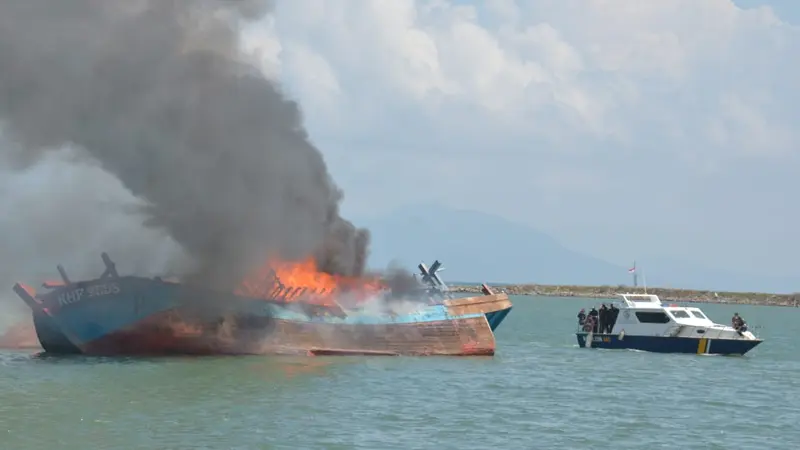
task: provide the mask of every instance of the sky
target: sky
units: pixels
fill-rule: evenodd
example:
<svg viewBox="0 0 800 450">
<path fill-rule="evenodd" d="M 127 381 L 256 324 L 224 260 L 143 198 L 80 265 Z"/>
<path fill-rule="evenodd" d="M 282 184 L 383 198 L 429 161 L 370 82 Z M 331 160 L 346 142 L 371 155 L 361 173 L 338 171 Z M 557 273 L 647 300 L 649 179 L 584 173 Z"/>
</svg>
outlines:
<svg viewBox="0 0 800 450">
<path fill-rule="evenodd" d="M 570 249 L 627 268 L 632 261 L 664 261 L 694 273 L 787 277 L 800 275 L 797 196 L 800 192 L 800 91 L 800 2 L 787 0 L 485 0 L 275 0 L 275 13 L 242 29 L 242 48 L 300 104 L 311 139 L 324 155 L 332 176 L 344 191 L 343 217 L 365 224 L 410 206 L 433 204 L 488 213 L 546 233 Z M 13 256 L 15 263 L 0 268 L 0 285 L 27 273 L 52 277 L 53 263 L 63 263 L 74 277 L 97 276 L 100 251 L 110 252 L 123 272 L 161 273 L 171 266 L 172 242 L 157 230 L 143 228 L 124 206 L 136 201 L 125 187 L 100 167 L 65 150 L 21 172 L 0 166 L 0 209 L 13 212 L 0 216 L 0 229 L 13 238 L 0 241 L 0 253 Z M 53 216 L 80 237 L 41 236 Z"/>
<path fill-rule="evenodd" d="M 490 213 L 545 231 L 570 248 L 622 265 L 645 253 L 724 270 L 785 276 L 800 273 L 797 196 L 800 192 L 800 90 L 800 3 L 795 1 L 723 0 L 620 0 L 460 1 L 278 0 L 275 15 L 246 29 L 242 42 L 270 76 L 280 80 L 287 92 L 301 104 L 309 131 L 345 193 L 344 213 L 357 221 L 415 203 L 434 203 Z"/>
</svg>

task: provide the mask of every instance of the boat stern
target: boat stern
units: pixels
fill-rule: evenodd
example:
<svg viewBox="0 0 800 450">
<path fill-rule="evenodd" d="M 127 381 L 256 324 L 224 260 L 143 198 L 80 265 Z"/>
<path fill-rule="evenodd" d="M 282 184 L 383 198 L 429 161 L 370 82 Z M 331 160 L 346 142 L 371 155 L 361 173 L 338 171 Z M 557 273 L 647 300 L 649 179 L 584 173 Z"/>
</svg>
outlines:
<svg viewBox="0 0 800 450">
<path fill-rule="evenodd" d="M 584 332 L 575 332 L 576 335 L 578 346 L 582 348 L 585 347 L 586 340 L 587 336 L 588 333 Z"/>
<path fill-rule="evenodd" d="M 577 331 L 576 335 L 578 346 L 582 348 L 587 347 L 591 348 L 595 347 L 608 346 L 611 342 L 611 337 L 608 335 L 594 334 L 596 333 L 581 331 Z"/>
<path fill-rule="evenodd" d="M 484 314 L 492 332 L 496 330 L 510 312 L 513 306 L 506 293 L 496 293 L 485 283 L 481 283 L 481 296 L 476 296 L 457 298 L 452 298 L 449 294 L 449 289 L 439 276 L 437 272 L 442 269 L 441 261 L 436 260 L 429 269 L 424 263 L 418 266 L 423 281 L 428 284 L 431 292 L 437 293 L 445 299 L 441 302 L 447 309 L 449 315 L 458 316 L 473 314 Z"/>
<path fill-rule="evenodd" d="M 475 297 L 467 297 L 455 299 L 448 299 L 443 302 L 451 316 L 460 316 L 472 314 L 484 314 L 493 333 L 505 319 L 513 307 L 512 303 L 506 294 L 502 293 L 497 294 L 494 293 Z"/>
</svg>

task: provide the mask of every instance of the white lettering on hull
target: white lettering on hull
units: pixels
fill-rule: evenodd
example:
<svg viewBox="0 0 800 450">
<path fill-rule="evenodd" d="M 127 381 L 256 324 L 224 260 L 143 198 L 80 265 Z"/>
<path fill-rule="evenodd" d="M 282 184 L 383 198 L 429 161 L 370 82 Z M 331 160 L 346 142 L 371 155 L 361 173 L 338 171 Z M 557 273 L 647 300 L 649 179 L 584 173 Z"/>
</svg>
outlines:
<svg viewBox="0 0 800 450">
<path fill-rule="evenodd" d="M 119 294 L 122 291 L 117 283 L 110 283 L 104 284 L 93 285 L 86 288 L 77 288 L 63 293 L 58 296 L 58 302 L 59 306 L 64 306 L 77 303 L 86 299 L 91 298 L 101 297 L 109 295 Z"/>
</svg>

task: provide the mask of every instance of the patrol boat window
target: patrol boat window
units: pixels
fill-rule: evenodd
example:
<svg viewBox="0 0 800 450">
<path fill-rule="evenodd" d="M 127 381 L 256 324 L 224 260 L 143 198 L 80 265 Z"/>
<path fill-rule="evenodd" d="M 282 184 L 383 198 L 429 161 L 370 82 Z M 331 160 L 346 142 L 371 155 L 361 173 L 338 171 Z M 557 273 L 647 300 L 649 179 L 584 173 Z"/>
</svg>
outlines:
<svg viewBox="0 0 800 450">
<path fill-rule="evenodd" d="M 702 312 L 694 310 L 691 311 L 694 316 L 701 319 L 707 319 L 707 318 Z"/>
<path fill-rule="evenodd" d="M 691 318 L 689 314 L 685 311 L 681 310 L 671 310 L 670 313 L 676 318 Z"/>
<path fill-rule="evenodd" d="M 662 324 L 670 322 L 670 318 L 663 312 L 636 312 L 635 314 L 640 323 L 651 323 Z"/>
</svg>

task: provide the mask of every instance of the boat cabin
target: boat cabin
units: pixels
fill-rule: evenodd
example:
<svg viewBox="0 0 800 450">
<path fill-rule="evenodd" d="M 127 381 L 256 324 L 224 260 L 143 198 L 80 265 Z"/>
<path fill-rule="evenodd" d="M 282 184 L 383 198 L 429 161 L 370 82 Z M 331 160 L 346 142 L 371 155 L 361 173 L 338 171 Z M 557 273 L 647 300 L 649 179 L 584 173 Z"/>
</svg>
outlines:
<svg viewBox="0 0 800 450">
<path fill-rule="evenodd" d="M 715 324 L 697 307 L 685 307 L 674 304 L 664 305 L 660 300 L 658 296 L 649 294 L 620 294 L 623 301 L 620 309 L 636 310 L 634 313 L 637 318 L 639 323 L 666 323 L 673 321 L 680 324 L 693 325 L 711 325 Z"/>
<path fill-rule="evenodd" d="M 622 301 L 619 306 L 620 312 L 611 333 L 618 332 L 624 328 L 628 333 L 661 335 L 668 329 L 677 326 L 711 327 L 715 325 L 698 307 L 686 307 L 673 304 L 664 305 L 657 295 L 647 294 L 620 294 Z"/>
</svg>

